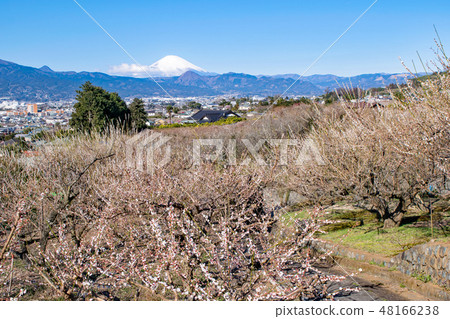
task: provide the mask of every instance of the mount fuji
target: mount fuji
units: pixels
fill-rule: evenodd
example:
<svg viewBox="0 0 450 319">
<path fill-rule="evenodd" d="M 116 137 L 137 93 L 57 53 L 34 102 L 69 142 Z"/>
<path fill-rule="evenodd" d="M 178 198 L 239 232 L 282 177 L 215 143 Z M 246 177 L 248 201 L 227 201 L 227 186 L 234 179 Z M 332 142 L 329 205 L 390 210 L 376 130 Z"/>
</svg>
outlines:
<svg viewBox="0 0 450 319">
<path fill-rule="evenodd" d="M 179 76 L 188 71 L 191 71 L 202 74 L 206 74 L 208 72 L 203 69 L 176 55 L 169 55 L 148 66 L 144 65 L 130 64 L 125 63 L 120 65 L 111 67 L 109 73 L 113 75 L 130 76 L 140 78 L 145 78 L 150 75 L 154 77 L 168 77 Z"/>
</svg>

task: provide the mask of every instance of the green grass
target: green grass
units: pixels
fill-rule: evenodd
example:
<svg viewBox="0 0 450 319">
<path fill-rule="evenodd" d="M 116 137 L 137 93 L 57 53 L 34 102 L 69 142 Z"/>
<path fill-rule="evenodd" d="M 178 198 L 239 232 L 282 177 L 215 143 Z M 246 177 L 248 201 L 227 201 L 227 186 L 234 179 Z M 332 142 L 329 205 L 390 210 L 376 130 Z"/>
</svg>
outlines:
<svg viewBox="0 0 450 319">
<path fill-rule="evenodd" d="M 372 260 L 368 262 L 370 263 L 368 264 L 375 265 L 380 267 L 384 267 L 386 266 L 382 263 L 378 263 Z"/>
<path fill-rule="evenodd" d="M 441 241 L 450 241 L 450 237 L 446 237 L 450 232 L 449 226 L 443 233 L 442 229 L 434 228 L 433 237 L 431 235 L 431 231 L 430 227 L 417 227 L 412 224 L 403 225 L 397 228 L 383 229 L 383 224 L 377 220 L 372 213 L 356 210 L 339 210 L 326 217 L 329 219 L 342 221 L 339 223 L 324 227 L 328 232 L 319 237 L 346 247 L 358 249 L 387 257 L 393 256 L 414 246 L 420 244 L 425 243 L 433 239 Z M 295 219 L 302 219 L 308 216 L 307 210 L 286 213 L 282 217 L 282 224 L 286 227 L 293 227 Z M 419 220 L 423 220 L 427 215 L 422 216 L 416 212 L 409 214 L 409 217 L 415 217 Z M 355 221 L 363 221 L 362 225 L 355 224 Z"/>
<path fill-rule="evenodd" d="M 284 226 L 289 227 L 293 226 L 296 219 L 305 219 L 309 217 L 307 210 L 301 210 L 303 211 L 299 211 L 289 212 L 281 216 L 281 222 Z"/>
<path fill-rule="evenodd" d="M 413 276 L 412 277 L 416 278 L 421 281 L 425 283 L 430 282 L 431 280 L 431 275 L 426 275 L 422 273 L 415 273 L 411 275 Z"/>
<path fill-rule="evenodd" d="M 212 126 L 217 126 L 234 124 L 246 120 L 246 118 L 238 117 L 229 117 L 227 118 L 223 118 L 215 122 L 195 123 L 175 123 L 162 125 L 155 127 L 158 129 L 176 128 L 183 127 L 191 127 Z"/>
<path fill-rule="evenodd" d="M 412 227 L 408 225 L 401 226 L 397 228 L 381 229 L 381 224 L 371 224 L 351 229 L 345 229 L 339 230 L 322 235 L 321 238 L 329 240 L 343 245 L 352 248 L 360 249 L 369 252 L 379 254 L 385 256 L 393 256 L 414 246 L 420 244 L 427 242 L 431 239 L 431 232 L 430 228 L 420 227 Z M 444 236 L 441 231 L 435 230 L 434 234 L 436 239 Z"/>
</svg>

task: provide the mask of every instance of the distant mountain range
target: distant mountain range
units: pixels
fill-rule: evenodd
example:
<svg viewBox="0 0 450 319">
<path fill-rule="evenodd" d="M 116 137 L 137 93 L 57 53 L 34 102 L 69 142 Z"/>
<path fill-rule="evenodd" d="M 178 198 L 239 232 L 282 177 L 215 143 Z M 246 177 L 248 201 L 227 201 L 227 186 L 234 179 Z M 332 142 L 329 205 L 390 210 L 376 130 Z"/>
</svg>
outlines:
<svg viewBox="0 0 450 319">
<path fill-rule="evenodd" d="M 76 97 L 76 91 L 84 82 L 89 81 L 110 91 L 116 92 L 124 98 L 143 97 L 168 97 L 152 79 L 110 75 L 97 72 L 56 72 L 47 66 L 36 68 L 24 66 L 10 62 L 0 60 L 0 96 L 12 99 L 39 102 L 70 99 Z M 216 96 L 221 95 L 252 96 L 256 95 L 265 96 L 281 94 L 300 76 L 296 74 L 290 74 L 270 76 L 235 73 L 215 74 L 209 73 L 198 67 L 183 62 L 184 66 L 176 65 L 172 68 L 169 64 L 164 65 L 165 69 L 183 73 L 179 76 L 161 77 L 155 79 L 172 97 Z M 333 75 L 315 75 L 304 77 L 296 82 L 289 90 L 287 95 L 299 95 L 310 96 L 323 94 L 326 89 L 330 90 L 344 86 L 362 87 L 363 88 L 380 87 L 396 82 L 405 83 L 407 76 L 403 74 L 381 74 L 368 74 L 351 77 L 341 77 Z M 189 70 L 182 69 L 187 65 Z"/>
</svg>

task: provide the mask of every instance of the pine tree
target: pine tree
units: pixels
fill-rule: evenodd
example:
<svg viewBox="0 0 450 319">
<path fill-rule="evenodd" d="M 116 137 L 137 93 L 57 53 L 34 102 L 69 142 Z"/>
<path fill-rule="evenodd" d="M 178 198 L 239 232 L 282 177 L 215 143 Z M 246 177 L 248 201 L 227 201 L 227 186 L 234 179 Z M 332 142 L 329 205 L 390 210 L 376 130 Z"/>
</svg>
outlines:
<svg viewBox="0 0 450 319">
<path fill-rule="evenodd" d="M 145 111 L 145 105 L 143 100 L 141 99 L 135 98 L 129 106 L 130 115 L 131 119 L 131 127 L 139 132 L 147 127 L 146 121 L 147 123 L 147 114 Z"/>
<path fill-rule="evenodd" d="M 117 93 L 111 93 L 98 86 L 94 86 L 91 82 L 88 81 L 81 86 L 81 90 L 78 89 L 76 99 L 78 101 L 74 106 L 75 110 L 69 123 L 71 127 L 77 130 L 90 132 L 94 130 L 103 131 L 110 125 L 118 127 L 126 127 L 127 121 L 129 118 L 129 111 L 125 103 Z"/>
</svg>

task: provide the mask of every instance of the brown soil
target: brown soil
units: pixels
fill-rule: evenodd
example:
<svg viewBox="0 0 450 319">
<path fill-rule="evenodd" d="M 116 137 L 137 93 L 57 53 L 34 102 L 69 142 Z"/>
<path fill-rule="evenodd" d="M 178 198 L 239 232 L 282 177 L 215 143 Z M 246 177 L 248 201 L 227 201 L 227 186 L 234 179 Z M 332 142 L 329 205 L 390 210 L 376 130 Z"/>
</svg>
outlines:
<svg viewBox="0 0 450 319">
<path fill-rule="evenodd" d="M 346 275 L 357 272 L 356 276 L 349 278 L 354 287 L 358 282 L 362 289 L 366 290 L 365 295 L 367 296 L 364 300 L 378 300 L 401 301 L 419 301 L 442 300 L 448 300 L 437 295 L 442 292 L 442 288 L 430 283 L 426 283 L 397 271 L 392 271 L 383 267 L 345 258 L 336 258 L 334 264 L 325 270 L 330 273 L 334 273 L 340 275 Z M 373 298 L 368 298 L 367 293 L 371 294 Z M 358 269 L 362 269 L 361 273 Z"/>
</svg>

